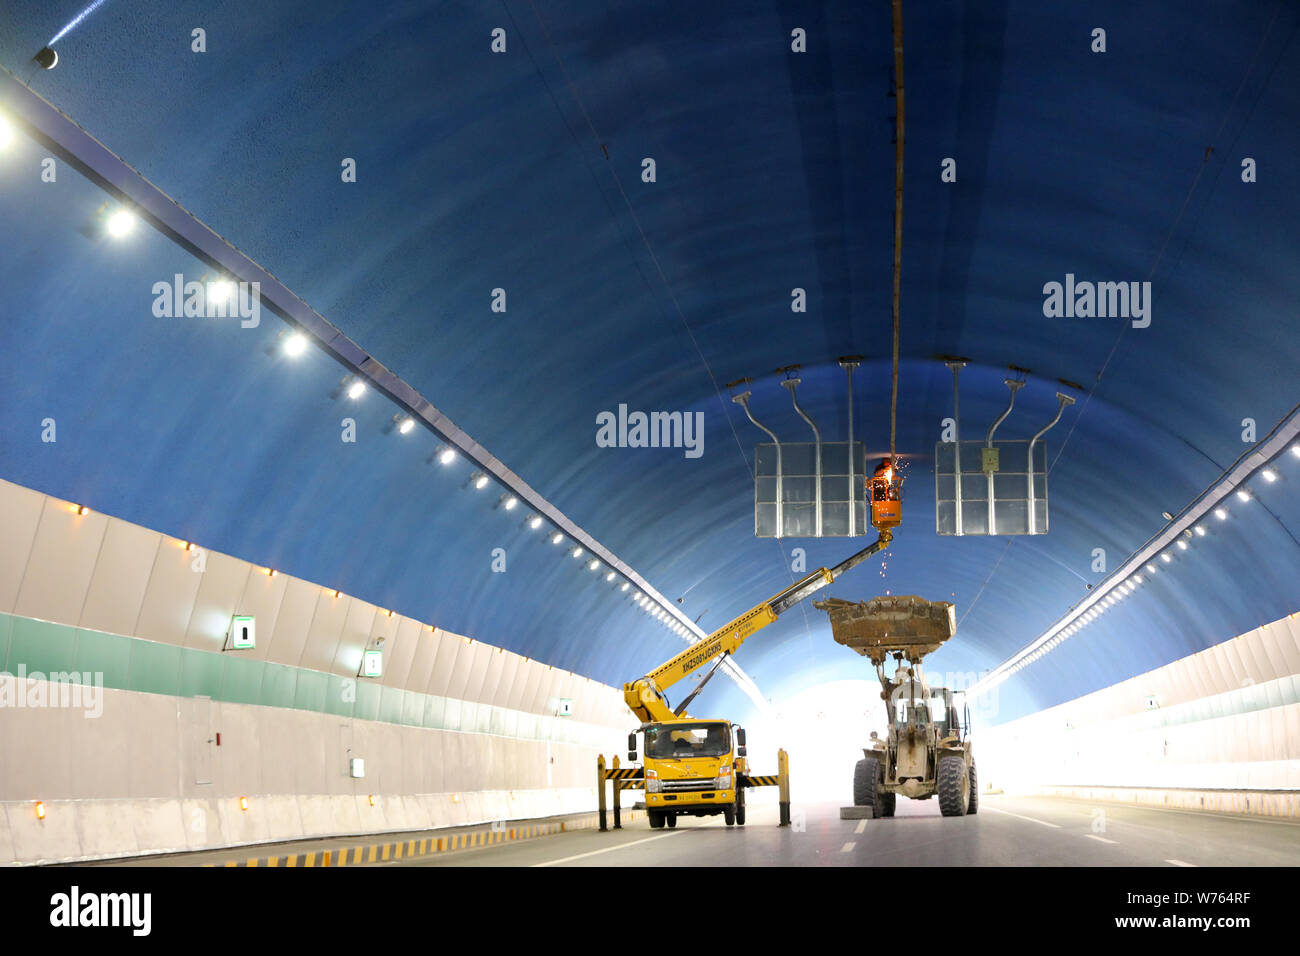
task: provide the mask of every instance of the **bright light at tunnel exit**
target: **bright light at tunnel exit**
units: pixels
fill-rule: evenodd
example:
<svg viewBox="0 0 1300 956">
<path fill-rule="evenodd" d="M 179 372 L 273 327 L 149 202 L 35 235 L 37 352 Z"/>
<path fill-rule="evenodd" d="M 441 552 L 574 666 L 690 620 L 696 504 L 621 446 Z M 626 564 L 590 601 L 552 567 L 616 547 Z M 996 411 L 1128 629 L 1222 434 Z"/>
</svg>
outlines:
<svg viewBox="0 0 1300 956">
<path fill-rule="evenodd" d="M 842 806 L 851 804 L 853 772 L 873 729 L 883 735 L 886 729 L 885 709 L 878 680 L 844 680 L 825 683 L 805 689 L 775 703 L 771 717 L 755 717 L 746 725 L 748 757 L 752 773 L 768 773 L 775 769 L 777 749 L 784 748 L 790 755 L 792 781 L 797 780 L 799 800 L 839 802 Z"/>
<path fill-rule="evenodd" d="M 0 149 L 6 148 L 11 142 L 13 138 L 13 131 L 11 126 L 3 116 L 0 116 Z"/>
</svg>

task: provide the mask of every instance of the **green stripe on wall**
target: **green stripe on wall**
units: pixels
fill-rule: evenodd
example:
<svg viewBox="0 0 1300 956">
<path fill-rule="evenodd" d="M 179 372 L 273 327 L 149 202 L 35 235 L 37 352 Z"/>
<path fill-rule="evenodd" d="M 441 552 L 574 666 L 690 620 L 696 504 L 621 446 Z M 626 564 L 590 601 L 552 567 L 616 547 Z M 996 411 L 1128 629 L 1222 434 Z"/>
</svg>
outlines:
<svg viewBox="0 0 1300 956">
<path fill-rule="evenodd" d="M 5 673 L 64 675 L 90 685 L 101 674 L 104 687 L 184 697 L 201 696 L 224 702 L 289 708 L 401 725 L 608 747 L 609 730 L 580 722 L 395 688 L 362 678 L 350 679 L 309 669 L 252 659 L 237 652 L 205 651 L 0 613 L 0 658 Z"/>
</svg>

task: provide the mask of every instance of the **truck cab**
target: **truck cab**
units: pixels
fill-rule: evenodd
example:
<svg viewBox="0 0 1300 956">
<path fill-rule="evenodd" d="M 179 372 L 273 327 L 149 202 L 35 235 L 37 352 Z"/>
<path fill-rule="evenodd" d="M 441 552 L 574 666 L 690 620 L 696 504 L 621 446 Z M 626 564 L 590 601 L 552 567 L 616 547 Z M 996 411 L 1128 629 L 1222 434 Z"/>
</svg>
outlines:
<svg viewBox="0 0 1300 956">
<path fill-rule="evenodd" d="M 737 787 L 737 775 L 746 772 L 744 730 L 726 721 L 684 717 L 680 719 L 643 724 L 639 732 L 643 738 L 646 811 L 652 828 L 675 827 L 679 815 L 704 816 L 722 814 L 727 825 L 744 822 L 743 789 Z M 635 760 L 637 732 L 629 736 L 629 758 Z"/>
</svg>

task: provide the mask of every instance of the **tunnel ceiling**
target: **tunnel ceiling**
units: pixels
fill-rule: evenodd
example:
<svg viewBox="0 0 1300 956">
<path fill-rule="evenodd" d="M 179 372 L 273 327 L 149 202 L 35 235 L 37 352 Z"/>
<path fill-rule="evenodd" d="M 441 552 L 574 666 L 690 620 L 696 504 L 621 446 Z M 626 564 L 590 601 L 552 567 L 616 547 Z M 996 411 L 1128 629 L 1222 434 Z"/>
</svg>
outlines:
<svg viewBox="0 0 1300 956">
<path fill-rule="evenodd" d="M 772 370 L 802 363 L 801 401 L 830 440 L 846 434 L 846 397 L 836 356 L 859 353 L 854 428 L 873 458 L 888 452 L 894 147 L 889 6 L 869 3 L 213 3 L 107 0 L 58 42 L 59 67 L 40 72 L 30 58 L 85 6 L 0 3 L 0 62 L 362 345 L 708 630 L 792 581 L 792 548 L 805 548 L 809 569 L 855 551 L 846 540 L 756 540 L 752 530 L 753 429 L 722 385 L 751 376 L 755 414 L 789 441 L 808 437 Z M 1245 451 L 1244 418 L 1263 435 L 1296 406 L 1300 117 L 1299 9 L 1288 3 L 1091 4 L 1086 12 L 1033 3 L 905 3 L 906 176 L 897 449 L 906 464 L 904 522 L 886 559 L 862 566 L 830 590 L 842 598 L 906 592 L 956 602 L 961 635 L 933 661 L 937 671 L 982 671 L 1025 644 L 1087 593 L 1099 547 L 1113 569 Z M 637 677 L 682 645 L 615 590 L 495 504 L 501 489 L 466 489 L 467 464 L 431 465 L 435 437 L 385 433 L 395 407 L 374 393 L 353 404 L 332 396 L 344 371 L 318 350 L 291 361 L 274 349 L 283 324 L 154 317 L 152 285 L 204 267 L 152 229 L 112 243 L 93 228 L 105 195 L 70 168 L 42 183 L 43 146 L 19 137 L 0 160 L 0 329 L 7 370 L 0 438 L 0 476 L 267 565 L 613 684 Z M 1300 458 L 1287 459 L 1280 476 L 1121 606 L 1002 687 L 1002 718 L 1089 692 L 1297 610 Z M 1029 370 L 1001 437 L 1027 438 L 1053 416 L 1060 387 L 1079 398 L 1049 437 L 1051 533 L 1035 538 L 957 539 L 935 535 L 933 448 L 952 406 L 951 376 L 936 355 L 969 357 L 960 392 L 963 437 L 978 437 L 1006 403 L 1007 365 Z M 832 643 L 823 613 L 806 605 L 752 640 L 737 658 L 769 697 L 865 673 L 862 661 Z M 1151 323 L 1043 316 L 1043 285 L 1070 274 L 1087 281 L 1151 281 Z M 628 408 L 704 413 L 704 451 L 598 448 L 596 415 Z M 712 707 L 743 713 L 748 703 L 729 685 L 711 687 Z M 358 442 L 339 441 L 342 417 L 357 419 Z M 58 421 L 58 442 L 40 442 L 43 419 Z M 790 52 L 793 30 L 806 30 L 808 53 Z M 1258 182 L 1242 182 L 1243 158 L 1257 161 Z M 806 289 L 807 312 L 791 311 L 794 288 Z M 1106 53 L 1091 52 L 1096 27 L 1106 29 Z M 946 157 L 956 159 L 956 182 L 940 181 Z M 205 30 L 206 53 L 191 51 L 193 29 Z M 356 183 L 342 182 L 343 160 L 356 160 Z M 505 30 L 506 52 L 491 52 L 494 29 Z"/>
</svg>

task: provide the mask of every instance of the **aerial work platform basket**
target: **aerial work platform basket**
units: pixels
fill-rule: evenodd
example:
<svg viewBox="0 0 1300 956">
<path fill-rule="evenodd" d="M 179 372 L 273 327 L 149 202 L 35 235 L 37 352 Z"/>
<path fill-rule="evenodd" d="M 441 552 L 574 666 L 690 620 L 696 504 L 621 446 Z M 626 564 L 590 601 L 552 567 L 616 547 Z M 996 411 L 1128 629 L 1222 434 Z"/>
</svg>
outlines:
<svg viewBox="0 0 1300 956">
<path fill-rule="evenodd" d="M 814 606 L 828 613 L 835 641 L 878 663 L 883 663 L 889 654 L 896 652 L 911 661 L 917 661 L 936 650 L 956 633 L 955 607 L 951 602 L 932 602 L 915 595 L 881 596 L 861 603 L 834 598 L 816 602 Z"/>
</svg>

